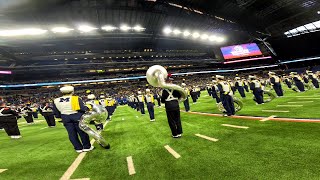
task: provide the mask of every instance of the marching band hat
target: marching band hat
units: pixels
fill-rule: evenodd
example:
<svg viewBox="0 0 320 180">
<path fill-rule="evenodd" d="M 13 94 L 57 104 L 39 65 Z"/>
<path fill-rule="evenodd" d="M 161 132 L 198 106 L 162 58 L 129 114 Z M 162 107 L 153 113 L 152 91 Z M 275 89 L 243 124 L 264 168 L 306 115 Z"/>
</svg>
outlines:
<svg viewBox="0 0 320 180">
<path fill-rule="evenodd" d="M 250 76 L 247 78 L 252 79 L 256 79 L 256 76 L 252 75 L 248 75 Z"/>
<path fill-rule="evenodd" d="M 95 95 L 94 94 L 90 94 L 86 97 L 91 100 L 95 99 Z"/>
<path fill-rule="evenodd" d="M 268 74 L 271 75 L 275 75 L 276 73 L 269 71 Z"/>
<path fill-rule="evenodd" d="M 214 83 L 218 82 L 217 81 L 213 79 L 212 82 Z"/>
<path fill-rule="evenodd" d="M 235 77 L 235 80 L 240 80 L 242 78 L 239 77 Z"/>
<path fill-rule="evenodd" d="M 186 84 L 184 83 L 180 84 L 183 86 L 186 86 Z"/>
<path fill-rule="evenodd" d="M 138 94 L 142 94 L 142 92 L 140 91 L 138 91 Z"/>
<path fill-rule="evenodd" d="M 104 95 L 100 95 L 100 98 L 105 98 L 105 96 Z"/>
<path fill-rule="evenodd" d="M 60 88 L 61 93 L 66 94 L 74 92 L 74 87 L 72 86 L 65 86 Z"/>
<path fill-rule="evenodd" d="M 146 89 L 147 94 L 148 93 L 151 92 L 150 89 Z"/>
<path fill-rule="evenodd" d="M 296 75 L 298 73 L 296 72 L 290 72 L 290 75 Z"/>
<path fill-rule="evenodd" d="M 308 74 L 312 73 L 312 71 L 307 70 L 306 73 Z"/>
<path fill-rule="evenodd" d="M 216 78 L 219 79 L 224 79 L 224 76 L 218 75 L 216 75 Z"/>
</svg>

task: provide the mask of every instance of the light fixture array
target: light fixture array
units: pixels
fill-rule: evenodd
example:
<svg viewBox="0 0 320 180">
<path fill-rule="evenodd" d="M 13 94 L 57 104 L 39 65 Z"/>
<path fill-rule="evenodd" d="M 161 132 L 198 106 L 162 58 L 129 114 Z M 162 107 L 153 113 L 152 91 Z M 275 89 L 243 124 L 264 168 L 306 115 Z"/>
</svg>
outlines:
<svg viewBox="0 0 320 180">
<path fill-rule="evenodd" d="M 61 26 L 52 28 L 52 29 L 31 28 L 18 29 L 14 30 L 0 30 L 0 37 L 9 37 L 24 36 L 28 36 L 43 35 L 49 32 L 50 31 L 53 33 L 58 34 L 62 34 L 69 33 L 69 32 L 77 30 L 81 33 L 90 33 L 96 31 L 100 29 L 107 32 L 111 32 L 117 30 L 119 30 L 123 32 L 129 32 L 131 31 L 136 32 L 140 32 L 145 31 L 146 28 L 145 28 L 140 25 L 132 26 L 132 27 L 125 24 L 123 24 L 118 27 L 113 26 L 111 25 L 107 25 L 103 26 L 100 28 L 90 25 L 79 25 L 78 27 L 74 28 Z"/>
<path fill-rule="evenodd" d="M 314 21 L 316 22 L 309 23 L 302 26 L 300 26 L 298 27 L 285 32 L 284 35 L 285 35 L 289 38 L 294 36 L 298 36 L 304 34 L 313 32 L 320 31 L 320 21 Z"/>
<path fill-rule="evenodd" d="M 197 40 L 205 41 L 210 42 L 216 42 L 220 43 L 225 41 L 225 38 L 219 35 L 217 35 L 206 33 L 201 33 L 198 31 L 191 31 L 187 30 L 187 29 L 183 31 L 177 28 L 166 27 L 163 29 L 163 33 L 166 35 L 170 35 L 170 36 L 186 38 Z"/>
</svg>

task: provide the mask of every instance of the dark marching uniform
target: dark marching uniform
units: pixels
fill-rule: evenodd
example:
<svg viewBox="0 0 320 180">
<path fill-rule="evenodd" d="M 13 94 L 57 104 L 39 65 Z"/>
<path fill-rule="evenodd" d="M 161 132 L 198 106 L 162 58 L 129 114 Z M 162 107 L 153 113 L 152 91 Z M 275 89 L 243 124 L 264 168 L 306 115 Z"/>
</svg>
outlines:
<svg viewBox="0 0 320 180">
<path fill-rule="evenodd" d="M 141 94 L 140 94 L 137 96 L 139 108 L 142 115 L 146 114 L 145 113 L 144 104 L 145 103 L 144 96 Z"/>
<path fill-rule="evenodd" d="M 218 83 L 218 88 L 220 92 L 220 96 L 222 103 L 227 115 L 230 116 L 235 114 L 235 110 L 233 96 L 232 98 L 233 92 L 231 86 L 228 82 L 224 81 L 222 81 Z"/>
<path fill-rule="evenodd" d="M 158 107 L 162 106 L 161 105 L 161 98 L 159 94 L 157 93 L 154 94 L 154 99 L 156 99 L 158 104 Z"/>
<path fill-rule="evenodd" d="M 176 138 L 177 137 L 183 133 L 182 128 L 180 116 L 180 111 L 178 99 L 182 96 L 181 95 L 178 91 L 170 89 L 164 89 L 162 93 L 161 102 L 164 103 L 165 103 L 166 112 L 168 121 L 172 134 L 172 136 Z"/>
<path fill-rule="evenodd" d="M 29 105 L 25 107 L 21 110 L 24 111 L 26 111 L 26 115 L 24 117 L 28 124 L 30 124 L 34 123 L 33 117 L 33 113 L 31 107 L 30 109 Z"/>
<path fill-rule="evenodd" d="M 246 79 L 243 78 L 242 81 L 243 79 L 244 89 L 247 91 L 245 92 L 249 92 L 248 81 L 247 83 Z"/>
<path fill-rule="evenodd" d="M 302 78 L 298 75 L 296 75 L 293 77 L 293 81 L 294 81 L 296 86 L 300 92 L 304 92 L 305 90 Z"/>
<path fill-rule="evenodd" d="M 150 119 L 150 121 L 155 121 L 154 110 L 154 98 L 153 94 L 149 93 L 148 92 L 145 96 L 145 102 L 147 106 L 148 111 Z"/>
<path fill-rule="evenodd" d="M 196 92 L 196 88 L 193 88 L 190 92 L 191 97 L 193 101 L 193 103 L 196 103 L 198 98 L 198 93 Z"/>
<path fill-rule="evenodd" d="M 212 88 L 212 96 L 216 101 L 217 104 L 221 102 L 221 100 L 217 93 L 218 90 L 219 92 L 218 86 L 217 85 L 213 85 Z"/>
<path fill-rule="evenodd" d="M 258 81 L 260 80 L 252 80 L 250 83 L 250 89 L 252 90 L 255 97 L 255 102 L 256 100 L 257 104 L 261 104 L 264 103 L 263 96 L 263 90 L 261 88 L 262 86 L 260 82 Z"/>
<path fill-rule="evenodd" d="M 316 75 L 312 74 L 314 73 L 309 73 L 308 75 L 310 80 L 311 80 L 315 88 L 319 88 L 319 83 L 317 78 Z"/>
<path fill-rule="evenodd" d="M 81 99 L 77 96 L 70 95 L 66 95 L 61 97 L 54 100 L 54 105 L 53 107 L 54 113 L 57 118 L 61 118 L 64 125 L 68 133 L 69 137 L 69 139 L 73 145 L 75 150 L 79 151 L 85 149 L 89 149 L 92 147 L 91 146 L 88 134 L 87 134 L 79 128 L 79 121 L 87 109 Z"/>
<path fill-rule="evenodd" d="M 242 98 L 245 98 L 246 97 L 245 92 L 244 84 L 242 80 L 238 79 L 235 84 L 235 86 Z"/>
<path fill-rule="evenodd" d="M 40 111 L 42 115 L 42 117 L 43 115 L 46 121 L 48 126 L 51 127 L 55 127 L 56 124 L 53 111 L 53 107 L 48 105 L 43 105 L 45 106 L 40 107 Z"/>
<path fill-rule="evenodd" d="M 285 76 L 284 81 L 288 87 L 289 88 L 291 89 L 292 88 L 292 84 L 290 79 L 287 77 L 286 78 Z"/>
<path fill-rule="evenodd" d="M 187 96 L 186 100 L 182 103 L 184 103 L 185 110 L 186 112 L 190 111 L 190 106 L 189 102 L 190 90 L 189 92 L 188 88 L 184 88 L 184 89 L 187 93 Z"/>
<path fill-rule="evenodd" d="M 279 97 L 283 96 L 283 92 L 281 84 L 280 79 L 278 76 L 274 75 L 272 77 L 271 75 L 270 82 L 272 84 L 273 88 L 275 91 L 278 97 Z"/>
<path fill-rule="evenodd" d="M 0 107 L 0 128 L 4 128 L 8 136 L 12 136 L 13 139 L 13 136 L 20 136 L 20 133 L 17 122 L 17 117 L 19 116 L 17 112 L 13 110 L 8 107 Z"/>
</svg>

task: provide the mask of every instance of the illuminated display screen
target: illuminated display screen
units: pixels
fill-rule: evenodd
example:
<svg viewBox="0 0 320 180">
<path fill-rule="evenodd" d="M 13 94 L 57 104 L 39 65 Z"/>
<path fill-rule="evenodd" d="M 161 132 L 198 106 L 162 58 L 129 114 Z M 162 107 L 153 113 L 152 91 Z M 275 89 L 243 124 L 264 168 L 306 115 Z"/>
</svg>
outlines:
<svg viewBox="0 0 320 180">
<path fill-rule="evenodd" d="M 244 44 L 231 46 L 226 47 L 222 47 L 221 50 L 225 60 L 233 59 L 237 58 L 248 57 L 253 56 L 262 55 L 262 53 L 256 43 L 252 43 L 248 44 Z"/>
<path fill-rule="evenodd" d="M 0 71 L 0 74 L 12 74 L 12 72 L 10 71 Z"/>
</svg>

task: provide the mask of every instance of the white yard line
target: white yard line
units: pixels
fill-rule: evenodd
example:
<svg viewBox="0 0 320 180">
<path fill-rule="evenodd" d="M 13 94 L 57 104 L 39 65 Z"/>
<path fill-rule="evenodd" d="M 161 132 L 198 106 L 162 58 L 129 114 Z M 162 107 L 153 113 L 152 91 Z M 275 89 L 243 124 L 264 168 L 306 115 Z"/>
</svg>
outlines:
<svg viewBox="0 0 320 180">
<path fill-rule="evenodd" d="M 87 153 L 88 152 L 84 152 L 80 153 L 73 163 L 71 165 L 60 179 L 61 180 L 69 180 L 72 175 L 78 167 L 84 158 Z M 92 145 L 95 141 L 95 139 L 92 139 L 90 142 Z M 109 122 L 110 121 L 105 121 L 107 122 L 104 124 L 104 128 Z M 99 132 L 99 133 L 100 134 L 102 131 Z"/>
<path fill-rule="evenodd" d="M 315 101 L 299 101 L 295 102 L 286 102 L 290 104 L 294 104 L 307 103 L 313 103 Z"/>
<path fill-rule="evenodd" d="M 314 98 L 311 97 L 307 98 L 298 98 L 298 100 L 319 100 L 320 98 Z"/>
<path fill-rule="evenodd" d="M 263 122 L 267 121 L 277 116 L 273 115 L 271 116 L 270 116 L 259 121 Z"/>
<path fill-rule="evenodd" d="M 170 154 L 171 154 L 177 159 L 181 157 L 179 154 L 168 145 L 164 146 Z"/>
<path fill-rule="evenodd" d="M 0 173 L 4 173 L 2 172 L 9 170 L 7 169 L 0 169 Z"/>
<path fill-rule="evenodd" d="M 303 105 L 277 105 L 277 107 L 303 107 Z"/>
<path fill-rule="evenodd" d="M 128 156 L 130 157 L 127 157 L 127 162 L 129 175 L 134 175 L 136 173 L 133 162 L 132 156 Z"/>
<path fill-rule="evenodd" d="M 250 127 L 244 126 L 240 126 L 228 124 L 221 124 L 222 126 L 236 128 L 243 129 L 247 129 Z"/>
<path fill-rule="evenodd" d="M 69 179 L 72 180 L 90 180 L 90 178 L 80 178 L 78 179 Z"/>
<path fill-rule="evenodd" d="M 287 111 L 275 110 L 262 110 L 262 112 L 278 112 L 285 113 L 289 113 L 291 111 Z"/>
<path fill-rule="evenodd" d="M 218 139 L 207 136 L 199 134 L 194 134 L 199 137 L 210 141 L 217 142 L 218 140 Z"/>
</svg>

